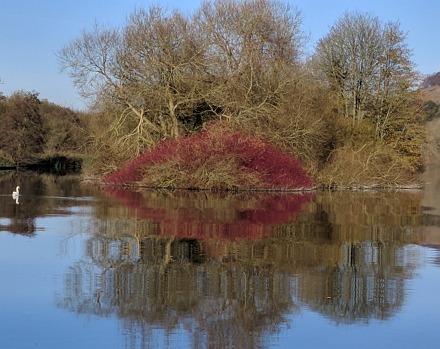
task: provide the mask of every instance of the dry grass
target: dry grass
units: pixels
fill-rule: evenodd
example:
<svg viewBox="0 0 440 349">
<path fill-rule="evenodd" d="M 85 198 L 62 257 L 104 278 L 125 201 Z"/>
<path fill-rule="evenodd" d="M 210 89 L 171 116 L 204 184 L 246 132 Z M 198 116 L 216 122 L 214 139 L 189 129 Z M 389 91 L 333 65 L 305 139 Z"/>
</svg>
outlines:
<svg viewBox="0 0 440 349">
<path fill-rule="evenodd" d="M 408 170 L 400 157 L 387 146 L 371 142 L 357 147 L 348 145 L 338 149 L 333 155 L 331 163 L 327 166 L 321 174 L 320 181 L 334 186 L 353 187 L 385 186 L 404 185 L 417 182 L 414 174 Z"/>
<path fill-rule="evenodd" d="M 440 104 L 440 86 L 437 85 L 435 86 L 421 89 L 417 92 L 419 92 L 422 99 L 422 100 L 426 101 L 430 101 L 430 100 L 438 104 Z"/>
</svg>

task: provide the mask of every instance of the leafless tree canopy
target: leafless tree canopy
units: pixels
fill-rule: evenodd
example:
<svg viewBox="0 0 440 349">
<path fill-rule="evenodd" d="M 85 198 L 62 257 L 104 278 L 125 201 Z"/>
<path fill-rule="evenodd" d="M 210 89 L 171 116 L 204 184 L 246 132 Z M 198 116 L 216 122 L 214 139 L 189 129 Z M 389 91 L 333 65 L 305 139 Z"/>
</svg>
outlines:
<svg viewBox="0 0 440 349">
<path fill-rule="evenodd" d="M 406 37 L 400 28 L 398 23 L 381 23 L 378 18 L 368 14 L 354 13 L 346 13 L 330 30 L 329 34 L 319 41 L 315 56 L 318 69 L 324 79 L 332 88 L 340 100 L 341 112 L 346 116 L 358 121 L 367 118 L 373 120 L 377 128 L 377 135 L 382 137 L 392 118 L 396 116 L 402 106 L 406 107 L 405 102 L 415 86 L 417 76 L 414 72 L 411 60 L 411 53 L 405 42 Z"/>
<path fill-rule="evenodd" d="M 296 69 L 299 64 L 303 41 L 303 36 L 300 29 L 301 19 L 298 11 L 274 1 L 261 0 L 249 1 L 221 1 L 204 2 L 192 17 L 188 17 L 177 11 L 169 12 L 157 6 L 136 10 L 130 17 L 122 30 L 103 28 L 97 25 L 61 50 L 59 54 L 63 69 L 68 70 L 82 95 L 92 99 L 96 104 L 119 111 L 110 128 L 121 136 L 117 140 L 125 144 L 136 144 L 136 153 L 160 139 L 176 137 L 181 134 L 195 131 L 208 119 L 225 117 L 238 123 L 257 122 L 256 118 L 267 117 L 282 100 L 290 87 L 297 79 Z"/>
<path fill-rule="evenodd" d="M 288 152 L 297 154 L 315 172 L 331 169 L 336 173 L 340 172 L 341 164 L 352 158 L 353 168 L 363 169 L 358 177 L 388 169 L 391 157 L 396 168 L 413 173 L 420 169 L 421 147 L 424 138 L 419 117 L 414 111 L 414 91 L 418 77 L 415 72 L 405 34 L 397 23 L 384 23 L 370 14 L 345 13 L 319 42 L 311 59 L 306 60 L 303 54 L 305 37 L 301 29 L 302 19 L 298 10 L 276 0 L 206 0 L 191 16 L 155 6 L 135 10 L 122 28 L 106 28 L 96 24 L 90 31 L 86 31 L 59 52 L 62 69 L 69 72 L 82 95 L 90 99 L 97 116 L 91 124 L 97 153 L 103 154 L 104 162 L 121 163 L 164 140 L 193 134 L 204 128 L 210 120 L 227 119 L 229 128 L 261 136 L 280 145 Z M 377 167 L 371 166 L 371 160 L 381 164 Z"/>
</svg>

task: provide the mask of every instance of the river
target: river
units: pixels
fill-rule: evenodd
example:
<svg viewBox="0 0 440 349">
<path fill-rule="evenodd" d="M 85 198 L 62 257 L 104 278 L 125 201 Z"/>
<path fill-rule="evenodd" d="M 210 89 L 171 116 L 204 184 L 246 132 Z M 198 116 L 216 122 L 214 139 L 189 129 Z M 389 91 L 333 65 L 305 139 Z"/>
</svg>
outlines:
<svg viewBox="0 0 440 349">
<path fill-rule="evenodd" d="M 176 191 L 129 190 L 81 183 L 78 177 L 13 172 L 0 176 L 0 348 L 95 348 L 115 349 L 163 348 L 437 348 L 440 342 L 440 169 L 431 169 L 425 175 L 426 187 L 422 190 L 394 191 L 340 191 L 297 194 L 237 194 Z M 10 194 L 20 184 L 20 197 L 15 201 Z"/>
</svg>

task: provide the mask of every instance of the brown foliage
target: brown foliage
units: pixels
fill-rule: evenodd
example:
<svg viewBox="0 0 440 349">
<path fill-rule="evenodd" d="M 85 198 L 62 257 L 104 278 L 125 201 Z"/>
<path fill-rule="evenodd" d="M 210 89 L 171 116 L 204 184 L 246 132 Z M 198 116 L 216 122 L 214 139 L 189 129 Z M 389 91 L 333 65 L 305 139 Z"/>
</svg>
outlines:
<svg viewBox="0 0 440 349">
<path fill-rule="evenodd" d="M 336 150 L 332 156 L 331 162 L 326 167 L 320 174 L 320 182 L 330 185 L 354 187 L 387 186 L 399 184 L 404 185 L 410 183 L 414 183 L 417 179 L 414 173 L 408 169 L 408 165 L 394 152 L 388 146 L 379 144 L 376 142 L 372 142 L 361 145 L 348 144 Z"/>
<path fill-rule="evenodd" d="M 88 136 L 85 127 L 85 118 L 83 119 L 81 114 L 38 98 L 38 93 L 18 91 L 14 93 L 9 97 L 0 98 L 0 116 L 3 132 L 0 141 L 0 156 L 17 165 L 27 165 L 52 156 L 73 156 L 78 157 L 79 151 L 84 151 L 84 147 L 88 141 Z"/>
<path fill-rule="evenodd" d="M 423 124 L 415 117 L 403 127 L 403 121 L 393 123 L 395 128 L 389 129 L 387 137 L 382 140 L 376 139 L 374 131 L 375 126 L 367 120 L 358 122 L 342 117 L 337 117 L 334 124 L 336 145 L 327 160 L 326 165 L 318 175 L 320 182 L 327 185 L 350 186 L 387 186 L 395 184 L 402 185 L 418 182 L 417 177 L 422 169 L 422 145 L 426 136 Z"/>
<path fill-rule="evenodd" d="M 295 78 L 292 74 L 299 59 L 302 37 L 299 27 L 300 22 L 299 13 L 288 7 L 272 1 L 262 0 L 243 2 L 230 0 L 205 2 L 191 19 L 176 11 L 168 13 L 159 7 L 152 6 L 149 10 L 139 9 L 130 16 L 126 26 L 120 30 L 103 28 L 96 26 L 62 49 L 59 55 L 63 68 L 68 69 L 80 92 L 98 102 L 101 110 L 111 110 L 113 119 L 109 126 L 113 133 L 118 147 L 124 144 L 135 151 L 133 155 L 137 155 L 160 140 L 194 132 L 209 117 L 236 119 L 240 122 L 252 119 L 254 115 L 276 113 L 276 107 L 285 97 L 286 90 Z"/>
<path fill-rule="evenodd" d="M 86 116 L 81 113 L 72 110 L 46 101 L 42 101 L 40 107 L 40 111 L 44 125 L 45 133 L 44 150 L 45 154 L 69 154 L 81 152 L 84 152 L 86 145 L 90 142 L 86 127 Z"/>
<path fill-rule="evenodd" d="M 11 157 L 16 164 L 30 161 L 38 154 L 42 152 L 44 143 L 44 135 L 43 124 L 39 109 L 40 101 L 36 92 L 26 92 L 20 91 L 15 93 L 10 97 L 1 101 L 2 111 L 0 115 L 2 123 L 2 136 L 0 139 L 0 149 Z"/>
</svg>

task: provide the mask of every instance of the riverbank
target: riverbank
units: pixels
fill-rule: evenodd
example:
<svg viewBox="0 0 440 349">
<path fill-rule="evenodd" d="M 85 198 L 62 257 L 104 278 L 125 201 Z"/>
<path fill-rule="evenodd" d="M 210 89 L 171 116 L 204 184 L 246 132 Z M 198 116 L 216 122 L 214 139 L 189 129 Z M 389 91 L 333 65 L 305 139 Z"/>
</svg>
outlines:
<svg viewBox="0 0 440 349">
<path fill-rule="evenodd" d="M 14 165 L 1 165 L 0 170 L 8 171 L 15 170 L 19 171 L 21 170 L 25 171 L 48 172 L 58 174 L 76 173 L 80 173 L 82 166 L 82 159 L 78 157 L 72 158 L 65 156 L 52 156 L 28 163 L 24 164 Z"/>
</svg>

